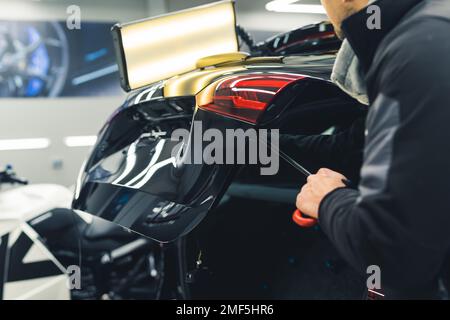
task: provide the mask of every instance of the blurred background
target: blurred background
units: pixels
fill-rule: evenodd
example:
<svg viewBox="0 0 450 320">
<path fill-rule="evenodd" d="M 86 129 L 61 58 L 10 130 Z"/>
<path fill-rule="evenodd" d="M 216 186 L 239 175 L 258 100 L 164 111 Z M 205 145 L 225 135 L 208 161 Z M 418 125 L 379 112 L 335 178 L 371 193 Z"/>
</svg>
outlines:
<svg viewBox="0 0 450 320">
<path fill-rule="evenodd" d="M 18 175 L 26 177 L 33 183 L 54 183 L 70 186 L 74 184 L 79 169 L 95 140 L 97 132 L 113 110 L 120 106 L 126 96 L 120 87 L 110 31 L 111 26 L 117 22 L 125 22 L 158 15 L 211 2 L 203 0 L 0 0 L 0 168 L 11 163 Z M 294 29 L 308 24 L 326 20 L 319 0 L 236 0 L 237 24 L 245 28 L 257 41 L 262 41 L 273 35 Z M 68 22 L 74 14 L 82 18 L 79 27 Z"/>
</svg>

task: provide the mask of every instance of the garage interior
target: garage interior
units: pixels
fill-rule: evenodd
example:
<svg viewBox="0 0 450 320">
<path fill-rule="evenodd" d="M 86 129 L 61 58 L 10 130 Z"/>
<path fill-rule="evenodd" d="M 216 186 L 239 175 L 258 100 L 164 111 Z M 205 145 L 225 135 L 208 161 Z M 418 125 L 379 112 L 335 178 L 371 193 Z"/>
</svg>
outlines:
<svg viewBox="0 0 450 320">
<path fill-rule="evenodd" d="M 98 219 L 81 215 L 74 221 L 55 210 L 51 211 L 58 227 L 41 226 L 43 217 L 33 219 L 31 223 L 39 235 L 46 232 L 50 234 L 44 243 L 61 255 L 58 265 L 66 266 L 79 259 L 84 261 L 81 267 L 81 285 L 88 289 L 73 292 L 71 298 L 80 299 L 173 299 L 184 298 L 207 299 L 362 299 L 366 293 L 365 281 L 339 257 L 338 253 L 319 227 L 301 229 L 290 221 L 298 189 L 257 189 L 240 185 L 229 189 L 212 216 L 208 215 L 188 236 L 186 241 L 162 250 L 160 244 L 133 233 L 128 228 L 115 230 L 117 238 L 113 240 L 99 236 L 80 240 L 78 224 Z M 119 70 L 113 48 L 110 30 L 113 25 L 162 15 L 214 2 L 202 0 L 0 0 L 0 48 L 21 30 L 25 32 L 28 38 L 38 37 L 41 30 L 28 26 L 46 22 L 47 44 L 56 43 L 57 68 L 49 69 L 43 56 L 36 56 L 35 68 L 46 68 L 54 84 L 49 92 L 43 94 L 41 79 L 26 88 L 14 74 L 23 72 L 19 63 L 13 73 L 11 84 L 0 91 L 0 171 L 7 167 L 30 184 L 51 184 L 63 186 L 75 194 L 80 169 L 96 143 L 98 134 L 104 124 L 127 98 L 119 83 Z M 282 1 L 260 0 L 237 0 L 235 5 L 238 25 L 244 28 L 257 43 L 280 34 L 328 19 L 319 0 Z M 138 267 L 144 267 L 155 278 L 159 277 L 158 262 L 181 247 L 187 252 L 187 285 L 193 284 L 188 295 L 173 292 L 154 283 L 128 288 L 129 283 L 140 277 Z M 122 257 L 119 249 L 105 254 L 102 245 L 118 247 L 121 240 L 153 250 L 143 261 L 139 254 Z M 18 283 L 0 291 L 0 298 L 16 298 L 15 292 L 29 289 L 28 285 Z M 70 21 L 74 13 L 81 15 L 81 28 L 61 34 L 59 28 Z M 298 178 L 298 187 L 304 182 L 304 177 L 281 163 L 283 175 Z M 98 293 L 106 290 L 92 281 L 96 277 L 115 288 L 117 292 Z M 174 264 L 164 269 L 166 274 L 177 275 L 176 267 L 180 262 L 174 258 L 165 262 Z M 18 298 L 45 299 L 49 297 L 29 292 Z M 106 273 L 94 263 L 98 252 L 101 263 L 110 267 Z M 19 236 L 10 236 L 9 241 L 28 243 Z M 0 53 L 0 77 L 3 65 L 9 65 Z M 0 192 L 12 190 L 15 186 L 4 185 Z M 28 229 L 21 231 L 34 241 L 39 237 L 33 238 Z M 171 278 L 165 286 L 175 286 L 176 280 Z M 114 274 L 118 279 L 107 279 L 109 274 Z M 75 233 L 76 243 L 68 238 Z M 19 282 L 20 278 L 11 278 L 10 282 Z M 62 252 L 63 244 L 71 249 Z M 277 203 L 270 199 L 284 199 Z M 56 197 L 58 190 L 52 190 Z M 9 203 L 2 208 L 9 208 Z"/>
</svg>

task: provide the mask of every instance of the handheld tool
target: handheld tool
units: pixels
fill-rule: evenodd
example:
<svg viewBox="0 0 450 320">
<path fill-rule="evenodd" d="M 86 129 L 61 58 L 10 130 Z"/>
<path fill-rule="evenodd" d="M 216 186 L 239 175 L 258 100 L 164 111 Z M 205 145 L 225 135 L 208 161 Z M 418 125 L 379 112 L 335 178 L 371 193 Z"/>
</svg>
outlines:
<svg viewBox="0 0 450 320">
<path fill-rule="evenodd" d="M 274 146 L 268 144 L 273 152 L 278 153 L 280 157 L 288 163 L 298 171 L 302 173 L 306 177 L 313 174 L 305 168 L 292 158 L 285 153 Z M 317 219 L 311 218 L 306 216 L 302 214 L 300 210 L 296 209 L 293 214 L 292 218 L 295 223 L 300 226 L 306 228 L 314 227 L 317 223 Z M 343 183 L 348 187 L 350 187 L 353 185 L 351 181 L 346 179 L 342 179 Z"/>
<path fill-rule="evenodd" d="M 316 225 L 317 224 L 317 220 L 312 218 L 306 217 L 302 214 L 300 210 L 296 209 L 293 214 L 292 218 L 295 223 L 300 226 L 306 228 L 312 227 Z M 278 149 L 278 153 L 281 158 L 287 162 L 297 170 L 307 177 L 313 174 L 310 172 L 305 168 L 286 154 L 282 151 Z"/>
</svg>

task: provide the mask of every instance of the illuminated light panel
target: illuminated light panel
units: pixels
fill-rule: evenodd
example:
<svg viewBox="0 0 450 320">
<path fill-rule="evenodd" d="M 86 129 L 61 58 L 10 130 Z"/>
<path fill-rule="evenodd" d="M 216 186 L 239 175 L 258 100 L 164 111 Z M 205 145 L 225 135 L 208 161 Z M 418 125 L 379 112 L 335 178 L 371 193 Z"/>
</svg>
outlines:
<svg viewBox="0 0 450 320">
<path fill-rule="evenodd" d="M 4 139 L 0 140 L 0 151 L 25 150 L 38 149 L 44 149 L 50 147 L 50 140 L 47 138 L 30 138 L 28 139 Z"/>
<path fill-rule="evenodd" d="M 198 7 L 150 19 L 124 24 L 119 26 L 125 63 L 129 89 L 134 89 L 172 77 L 196 69 L 196 62 L 201 58 L 226 53 L 238 52 L 238 43 L 235 28 L 235 14 L 233 1 L 223 1 L 216 3 Z"/>
<path fill-rule="evenodd" d="M 97 136 L 69 136 L 64 138 L 64 142 L 66 146 L 71 147 L 84 147 L 93 146 L 97 140 Z"/>
<path fill-rule="evenodd" d="M 326 14 L 325 8 L 321 5 L 297 4 L 298 0 L 275 0 L 267 3 L 265 7 L 269 11 L 287 13 L 297 13 L 318 14 Z"/>
</svg>

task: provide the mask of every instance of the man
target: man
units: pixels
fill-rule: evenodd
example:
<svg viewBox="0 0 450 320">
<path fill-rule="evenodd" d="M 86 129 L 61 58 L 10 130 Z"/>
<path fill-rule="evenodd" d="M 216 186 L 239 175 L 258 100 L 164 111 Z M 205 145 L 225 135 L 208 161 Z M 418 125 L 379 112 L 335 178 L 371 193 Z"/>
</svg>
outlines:
<svg viewBox="0 0 450 320">
<path fill-rule="evenodd" d="M 355 53 L 362 73 L 370 105 L 366 123 L 364 158 L 358 190 L 348 188 L 343 184 L 344 175 L 329 169 L 321 169 L 314 175 L 310 176 L 297 197 L 297 207 L 303 214 L 318 219 L 322 228 L 345 259 L 360 272 L 365 273 L 369 266 L 376 265 L 381 269 L 382 290 L 387 298 L 437 298 L 438 278 L 450 245 L 450 0 L 380 0 L 370 4 L 379 7 L 381 14 L 381 29 L 368 28 L 368 19 L 373 12 L 367 13 L 368 0 L 321 0 L 338 35 L 348 43 Z"/>
</svg>

